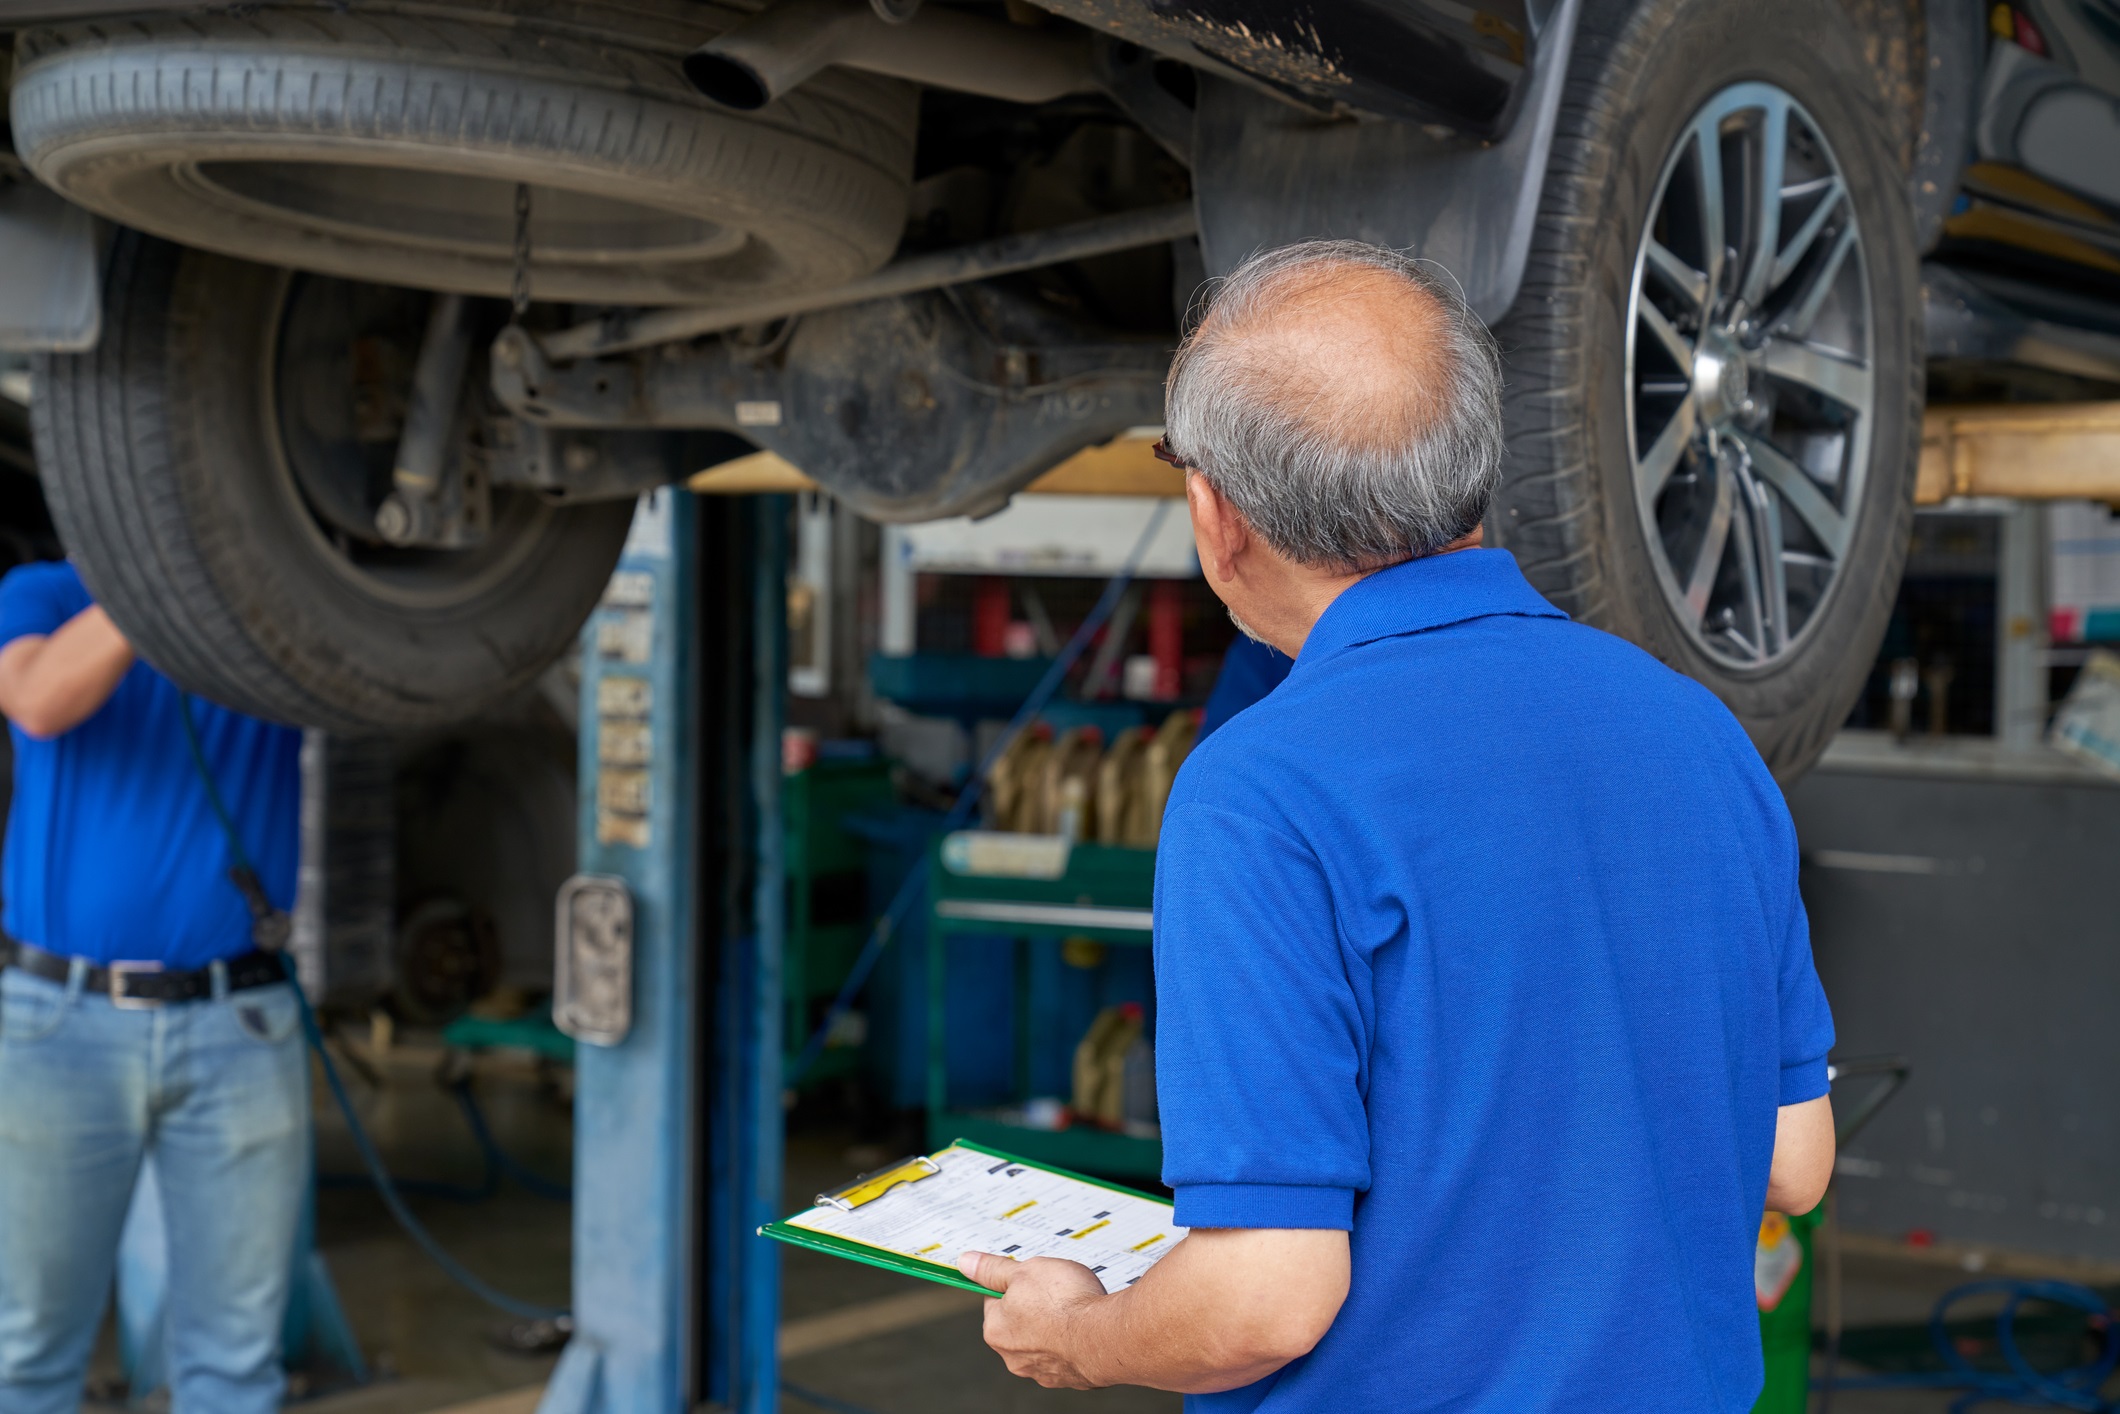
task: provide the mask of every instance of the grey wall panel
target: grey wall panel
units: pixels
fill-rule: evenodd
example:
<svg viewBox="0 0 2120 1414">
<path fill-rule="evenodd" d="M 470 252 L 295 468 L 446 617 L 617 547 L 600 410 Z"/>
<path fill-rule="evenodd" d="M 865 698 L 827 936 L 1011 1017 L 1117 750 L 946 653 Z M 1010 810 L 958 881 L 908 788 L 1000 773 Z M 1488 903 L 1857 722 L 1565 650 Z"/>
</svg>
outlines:
<svg viewBox="0 0 2120 1414">
<path fill-rule="evenodd" d="M 1913 1062 L 1909 1085 L 1843 1154 L 1840 1185 L 1844 1220 L 1853 1228 L 1894 1235 L 1922 1227 L 1947 1240 L 2120 1261 L 2120 1133 L 2115 1096 L 2120 1054 L 2120 789 L 2094 781 L 1927 778 L 1821 769 L 1793 786 L 1789 797 L 1805 855 L 1803 882 L 1819 968 L 1835 1011 L 1841 1057 L 1900 1051 Z"/>
</svg>

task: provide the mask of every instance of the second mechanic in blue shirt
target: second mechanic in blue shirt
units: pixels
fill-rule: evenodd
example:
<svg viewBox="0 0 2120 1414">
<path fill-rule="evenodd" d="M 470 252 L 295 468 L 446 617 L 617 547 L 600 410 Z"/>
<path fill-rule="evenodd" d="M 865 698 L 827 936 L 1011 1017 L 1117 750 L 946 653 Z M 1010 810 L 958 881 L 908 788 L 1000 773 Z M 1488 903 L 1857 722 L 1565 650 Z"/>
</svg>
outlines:
<svg viewBox="0 0 2120 1414">
<path fill-rule="evenodd" d="M 1179 775 L 1161 831 L 1155 904 L 1159 1090 L 1167 1181 L 1188 1236 L 1134 1286 L 1111 1297 L 1075 1263 L 968 1256 L 966 1270 L 1005 1296 L 987 1307 L 986 1336 L 1014 1371 L 1055 1386 L 1139 1383 L 1187 1392 L 1199 1411 L 1619 1411 L 1642 1414 L 1749 1411 L 1763 1383 L 1751 1264 L 1763 1208 L 1804 1213 L 1822 1196 L 1834 1153 L 1825 1064 L 1833 1027 L 1810 957 L 1793 829 L 1777 788 L 1739 725 L 1710 693 L 1622 641 L 1570 621 L 1531 589 L 1506 551 L 1476 548 L 1500 458 L 1499 367 L 1487 334 L 1445 285 L 1396 253 L 1337 241 L 1267 252 L 1232 273 L 1174 364 L 1166 420 L 1188 487 L 1203 570 L 1244 630 L 1296 659 L 1285 681 L 1198 747 Z"/>
<path fill-rule="evenodd" d="M 169 1376 L 175 1414 L 270 1414 L 284 1394 L 280 1339 L 310 1161 L 307 1063 L 283 955 L 259 951 L 250 901 L 230 873 L 240 857 L 251 860 L 267 911 L 291 906 L 298 861 L 300 733 L 193 699 L 136 655 L 69 563 L 21 565 L 0 580 L 0 708 L 11 724 L 16 766 L 4 859 L 6 954 L 0 980 L 0 1414 L 74 1414 L 110 1286 L 121 1230 L 143 1163 L 152 1158 L 167 1231 Z M 235 840 L 216 818 L 208 778 L 229 811 Z"/>
</svg>

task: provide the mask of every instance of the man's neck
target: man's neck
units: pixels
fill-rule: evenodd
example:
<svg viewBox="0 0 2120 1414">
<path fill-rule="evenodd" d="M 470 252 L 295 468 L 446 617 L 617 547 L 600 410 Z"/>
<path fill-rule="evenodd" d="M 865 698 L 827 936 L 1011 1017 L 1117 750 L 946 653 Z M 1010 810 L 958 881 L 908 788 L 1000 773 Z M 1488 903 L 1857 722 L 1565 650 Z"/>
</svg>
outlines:
<svg viewBox="0 0 2120 1414">
<path fill-rule="evenodd" d="M 1273 571 L 1281 581 L 1272 594 L 1261 596 L 1268 607 L 1255 618 L 1248 615 L 1241 624 L 1249 633 L 1293 659 L 1298 656 L 1317 622 L 1342 593 L 1377 570 L 1346 572 L 1321 571 L 1274 556 Z M 1477 529 L 1424 558 L 1431 558 L 1481 546 L 1484 531 Z"/>
<path fill-rule="evenodd" d="M 1248 617 L 1239 623 L 1242 629 L 1291 658 L 1297 657 L 1319 619 L 1342 592 L 1368 575 L 1368 571 L 1338 574 L 1321 572 L 1286 564 L 1287 578 L 1268 602 L 1271 607 L 1256 620 Z"/>
</svg>

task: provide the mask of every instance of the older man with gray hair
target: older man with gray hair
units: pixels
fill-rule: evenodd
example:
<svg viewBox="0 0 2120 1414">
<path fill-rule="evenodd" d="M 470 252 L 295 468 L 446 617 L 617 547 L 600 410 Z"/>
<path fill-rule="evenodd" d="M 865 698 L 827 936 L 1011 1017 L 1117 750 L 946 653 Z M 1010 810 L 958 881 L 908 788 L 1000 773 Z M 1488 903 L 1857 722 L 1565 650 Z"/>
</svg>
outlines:
<svg viewBox="0 0 2120 1414">
<path fill-rule="evenodd" d="M 1112 1296 L 1075 1263 L 967 1255 L 965 1269 L 1005 1296 L 987 1307 L 986 1336 L 1015 1372 L 1054 1386 L 1140 1384 L 1187 1392 L 1189 1410 L 1745 1412 L 1763 1384 L 1751 1269 L 1762 1211 L 1805 1212 L 1823 1195 L 1834 1150 L 1825 1068 L 1833 1024 L 1811 962 L 1793 831 L 1779 792 L 1739 725 L 1710 693 L 1621 641 L 1570 621 L 1529 587 L 1506 551 L 1478 547 L 1501 460 L 1500 363 L 1490 338 L 1453 292 L 1412 260 L 1357 242 L 1314 242 L 1259 254 L 1226 277 L 1176 358 L 1168 390 L 1168 453 L 1183 466 L 1203 570 L 1241 628 L 1296 659 L 1287 681 L 1204 743 L 1179 775 L 1163 825 L 1155 899 L 1158 1069 L 1168 1183 L 1189 1236 L 1134 1286 Z"/>
</svg>

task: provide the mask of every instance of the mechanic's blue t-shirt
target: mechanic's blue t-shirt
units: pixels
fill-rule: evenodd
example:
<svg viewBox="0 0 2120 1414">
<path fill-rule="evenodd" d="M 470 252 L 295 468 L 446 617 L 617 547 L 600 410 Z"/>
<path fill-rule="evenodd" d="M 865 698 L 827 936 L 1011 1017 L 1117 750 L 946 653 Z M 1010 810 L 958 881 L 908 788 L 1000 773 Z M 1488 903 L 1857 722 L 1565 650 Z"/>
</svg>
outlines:
<svg viewBox="0 0 2120 1414">
<path fill-rule="evenodd" d="M 46 742 L 12 728 L 14 783 L 0 884 L 7 934 L 50 951 L 103 963 L 118 960 L 156 961 L 171 969 L 194 969 L 252 948 L 249 908 L 230 878 L 230 846 L 211 809 L 184 734 L 179 690 L 155 669 L 136 660 L 106 704 L 76 728 Z M 195 698 L 191 706 L 208 763 L 270 897 L 281 908 L 292 907 L 298 857 L 300 733 L 250 718 Z M 93 602 L 71 563 L 41 563 L 17 567 L 0 580 L 0 646 L 28 634 L 51 634 Z"/>
<path fill-rule="evenodd" d="M 1529 587 L 1506 550 L 1466 550 L 1391 567 L 1352 585 L 1323 614 L 1285 682 L 1198 747 L 1178 775 L 1161 831 L 1154 912 L 1163 1175 L 1187 1227 L 1351 1229 L 1352 1290 L 1316 1350 L 1253 1386 L 1187 1400 L 1194 1411 L 1746 1414 L 1763 1384 L 1752 1270 L 1779 1106 L 1823 1095 L 1833 1023 L 1811 961 L 1792 824 L 1779 791 L 1741 727 L 1708 691 L 1619 639 L 1570 621 Z"/>
</svg>

